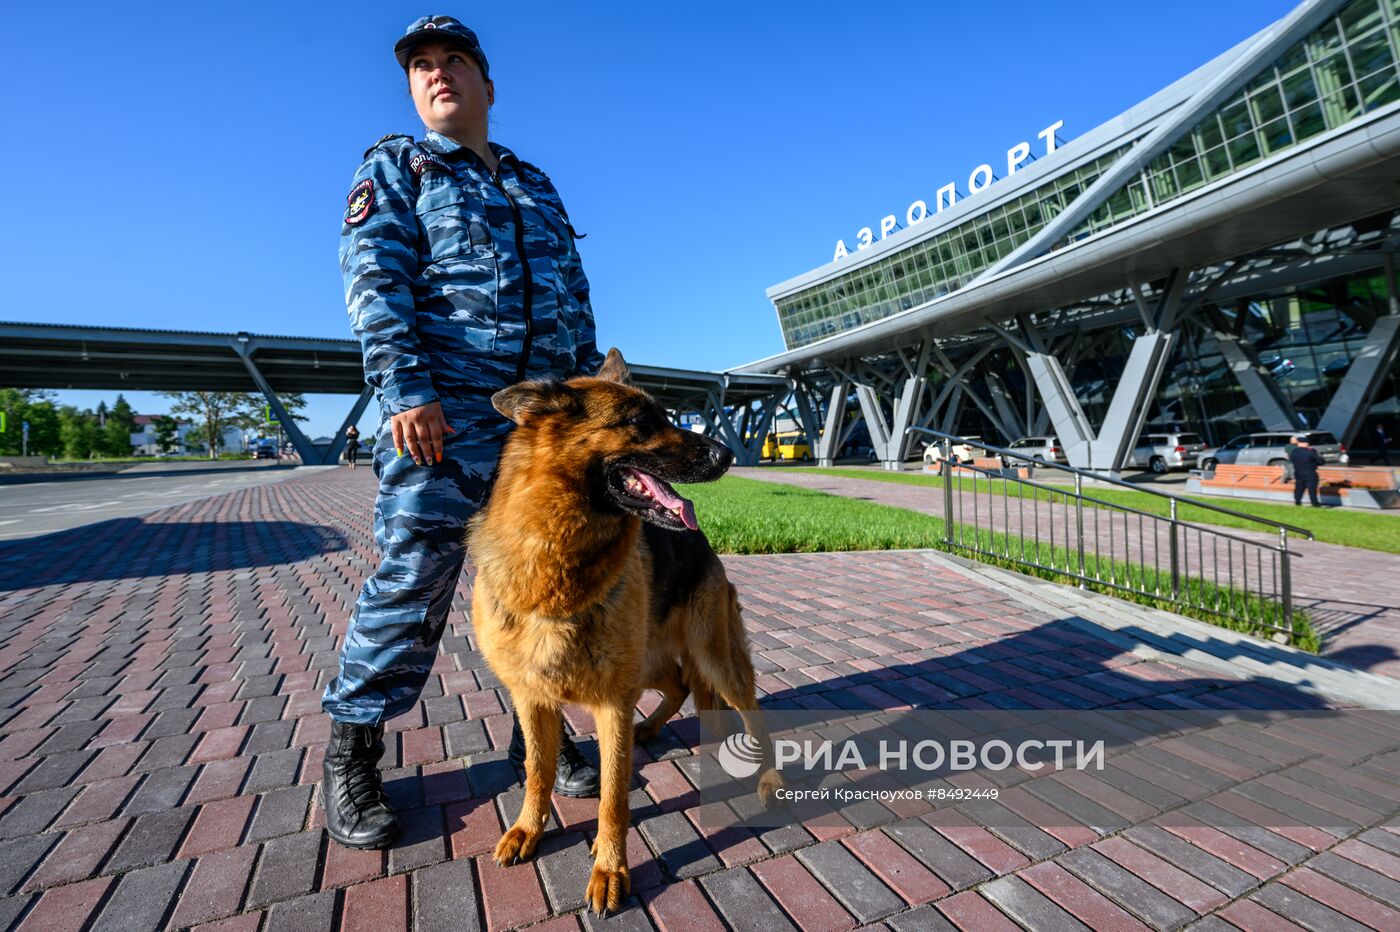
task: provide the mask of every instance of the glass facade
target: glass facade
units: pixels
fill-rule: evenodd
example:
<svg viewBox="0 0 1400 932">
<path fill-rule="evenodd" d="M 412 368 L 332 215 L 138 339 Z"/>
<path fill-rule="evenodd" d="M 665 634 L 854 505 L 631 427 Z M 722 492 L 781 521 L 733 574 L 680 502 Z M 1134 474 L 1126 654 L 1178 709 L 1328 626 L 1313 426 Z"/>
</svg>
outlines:
<svg viewBox="0 0 1400 932">
<path fill-rule="evenodd" d="M 1049 220 L 1058 214 L 1127 150 L 1123 147 L 942 233 L 851 272 L 775 301 L 787 349 L 792 349 L 911 308 L 956 290 L 1038 232 Z"/>
<path fill-rule="evenodd" d="M 1190 132 L 1149 163 L 1139 175 L 1109 198 L 1089 219 L 1062 241 L 1062 245 L 1091 235 L 1363 115 L 1400 99 L 1400 55 L 1400 0 L 1354 0 L 1312 34 L 1294 45 L 1223 105 L 1200 121 Z"/>
<path fill-rule="evenodd" d="M 1400 98 L 1400 0 L 1353 0 L 1315 31 L 1295 45 L 1113 195 L 1088 220 L 1057 245 L 1067 245 L 1151 209 Z M 1126 151 L 1126 146 L 933 237 L 840 276 L 775 301 L 786 348 L 793 349 L 922 304 L 956 290 L 1034 235 Z"/>
</svg>

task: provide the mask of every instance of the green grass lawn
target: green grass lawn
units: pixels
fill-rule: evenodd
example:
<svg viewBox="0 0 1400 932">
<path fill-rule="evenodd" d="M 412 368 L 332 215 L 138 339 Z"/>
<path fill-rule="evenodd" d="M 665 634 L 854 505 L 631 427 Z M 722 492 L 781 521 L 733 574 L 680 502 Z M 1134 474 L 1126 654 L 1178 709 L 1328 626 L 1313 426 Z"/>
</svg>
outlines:
<svg viewBox="0 0 1400 932">
<path fill-rule="evenodd" d="M 701 525 L 712 545 L 719 553 L 754 554 L 933 548 L 943 542 L 943 521 L 917 512 L 812 490 L 729 476 L 711 484 L 678 486 L 682 494 L 693 500 Z"/>
<path fill-rule="evenodd" d="M 681 493 L 693 501 L 702 528 L 718 553 L 761 554 L 863 550 L 932 549 L 948 551 L 942 519 L 900 508 L 813 490 L 727 475 L 716 483 L 679 486 Z M 1183 584 L 1199 604 L 1223 604 L 1226 599 L 1237 600 L 1231 604 L 1248 605 L 1250 615 L 1276 623 L 1279 614 L 1277 604 L 1208 587 L 1195 579 Z M 1089 583 L 1089 588 L 1239 630 L 1261 633 L 1258 626 L 1224 619 L 1214 613 Z M 995 565 L 1073 585 L 1078 581 L 1064 574 L 953 548 L 953 552 Z M 962 539 L 996 553 L 1017 552 L 1019 543 L 1002 534 L 964 528 Z M 1097 563 L 1098 574 L 1152 589 L 1154 577 L 1144 578 L 1144 569 L 1104 560 Z M 1318 639 L 1304 612 L 1294 613 L 1294 643 L 1305 649 L 1317 651 Z M 1040 562 L 1070 568 L 1069 552 L 1041 545 Z"/>
<path fill-rule="evenodd" d="M 1320 541 L 1391 553 L 1400 553 L 1400 516 L 1339 509 L 1315 509 L 1237 499 L 1222 499 L 1219 506 L 1307 529 Z M 942 488 L 942 479 L 938 476 L 920 473 L 898 473 L 861 469 L 789 467 L 798 471 L 816 474 Z M 1086 489 L 1085 494 L 1111 504 L 1127 506 L 1152 514 L 1168 516 L 1169 502 L 1154 495 L 1122 489 L 1101 487 Z M 1267 527 L 1245 520 L 1188 504 L 1189 499 L 1179 499 L 1178 516 L 1181 520 L 1201 524 L 1269 532 Z M 963 488 L 970 491 L 972 479 L 963 478 Z M 994 481 L 992 490 L 1000 493 L 1003 484 Z M 986 481 L 979 481 L 979 486 L 985 493 Z"/>
</svg>

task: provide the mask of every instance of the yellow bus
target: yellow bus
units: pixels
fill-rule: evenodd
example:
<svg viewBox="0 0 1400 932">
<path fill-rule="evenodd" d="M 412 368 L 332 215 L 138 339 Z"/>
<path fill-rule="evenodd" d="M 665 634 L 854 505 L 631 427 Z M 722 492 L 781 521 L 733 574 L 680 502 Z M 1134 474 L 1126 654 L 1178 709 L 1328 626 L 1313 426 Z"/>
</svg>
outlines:
<svg viewBox="0 0 1400 932">
<path fill-rule="evenodd" d="M 766 439 L 761 456 L 766 459 L 798 461 L 806 461 L 812 458 L 811 449 L 802 432 L 787 432 L 778 434 L 769 433 Z"/>
</svg>

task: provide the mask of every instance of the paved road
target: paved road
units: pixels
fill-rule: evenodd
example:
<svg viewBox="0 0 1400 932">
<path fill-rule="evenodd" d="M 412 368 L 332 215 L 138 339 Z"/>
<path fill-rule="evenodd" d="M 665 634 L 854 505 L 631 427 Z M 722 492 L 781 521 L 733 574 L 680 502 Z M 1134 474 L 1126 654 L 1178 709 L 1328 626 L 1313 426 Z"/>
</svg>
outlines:
<svg viewBox="0 0 1400 932">
<path fill-rule="evenodd" d="M 180 463 L 141 465 L 117 474 L 30 476 L 0 485 L 0 540 L 15 540 L 47 534 L 114 518 L 137 516 L 161 508 L 264 483 L 281 481 L 300 471 L 332 467 L 288 467 L 274 463 L 228 462 L 220 463 Z"/>
</svg>

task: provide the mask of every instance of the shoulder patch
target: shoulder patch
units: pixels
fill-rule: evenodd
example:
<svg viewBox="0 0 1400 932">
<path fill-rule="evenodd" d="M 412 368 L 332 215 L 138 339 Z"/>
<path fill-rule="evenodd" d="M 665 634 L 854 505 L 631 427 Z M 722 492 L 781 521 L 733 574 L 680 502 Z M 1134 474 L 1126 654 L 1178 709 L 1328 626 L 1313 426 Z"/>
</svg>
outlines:
<svg viewBox="0 0 1400 932">
<path fill-rule="evenodd" d="M 425 171 L 438 171 L 450 174 L 448 167 L 434 155 L 424 152 L 420 152 L 412 157 L 410 161 L 410 168 L 416 176 L 421 177 Z"/>
<path fill-rule="evenodd" d="M 366 150 L 363 157 L 367 158 L 369 154 L 382 145 L 387 142 L 396 139 L 407 139 L 412 140 L 412 137 L 406 134 L 401 134 L 391 133 L 383 136 L 373 145 Z"/>
<path fill-rule="evenodd" d="M 356 184 L 347 197 L 347 205 L 344 216 L 344 222 L 348 225 L 358 225 L 368 218 L 372 212 L 375 204 L 374 186 L 372 180 L 367 178 Z"/>
</svg>

